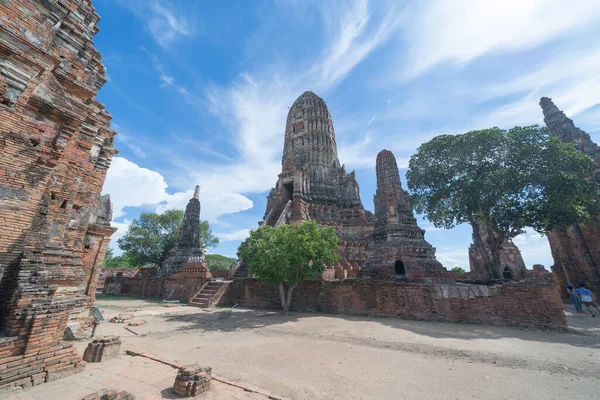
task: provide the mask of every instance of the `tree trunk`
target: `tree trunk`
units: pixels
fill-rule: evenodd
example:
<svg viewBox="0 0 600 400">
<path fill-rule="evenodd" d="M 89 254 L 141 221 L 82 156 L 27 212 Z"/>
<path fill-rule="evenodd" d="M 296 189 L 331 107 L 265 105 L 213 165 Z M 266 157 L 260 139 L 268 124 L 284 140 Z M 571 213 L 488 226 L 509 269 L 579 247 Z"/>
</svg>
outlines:
<svg viewBox="0 0 600 400">
<path fill-rule="evenodd" d="M 469 219 L 473 229 L 473 245 L 478 256 L 481 257 L 485 268 L 487 279 L 498 279 L 502 277 L 502 268 L 500 256 L 500 247 L 502 243 L 498 241 L 498 238 L 493 226 L 488 218 L 472 215 Z"/>
<path fill-rule="evenodd" d="M 279 289 L 281 305 L 282 309 L 285 312 L 286 301 L 285 290 L 283 283 L 280 283 L 278 287 Z"/>
<path fill-rule="evenodd" d="M 492 259 L 493 264 L 491 269 L 492 277 L 495 279 L 499 279 L 503 278 L 503 270 L 502 263 L 500 255 L 500 249 L 503 243 L 503 241 L 498 238 L 494 229 L 488 221 L 486 221 L 485 224 L 488 233 L 488 237 Z"/>
<path fill-rule="evenodd" d="M 295 287 L 295 286 L 288 288 L 287 298 L 284 308 L 284 314 L 287 314 L 289 311 L 290 305 L 291 303 L 292 293 Z"/>
</svg>

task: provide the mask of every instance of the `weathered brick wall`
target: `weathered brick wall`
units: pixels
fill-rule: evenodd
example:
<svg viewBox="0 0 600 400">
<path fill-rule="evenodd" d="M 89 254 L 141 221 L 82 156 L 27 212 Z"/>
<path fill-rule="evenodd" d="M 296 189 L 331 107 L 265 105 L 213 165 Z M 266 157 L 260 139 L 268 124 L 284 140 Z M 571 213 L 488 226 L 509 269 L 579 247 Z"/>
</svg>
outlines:
<svg viewBox="0 0 600 400">
<path fill-rule="evenodd" d="M 104 283 L 104 294 L 161 299 L 166 299 L 173 290 L 170 300 L 179 300 L 187 303 L 203 286 L 208 280 L 192 274 L 187 274 L 182 272 L 165 277 L 145 277 L 141 276 L 131 277 L 107 277 Z"/>
<path fill-rule="evenodd" d="M 580 283 L 585 283 L 590 290 L 594 291 L 596 297 L 600 296 L 600 224 L 583 224 L 570 227 L 565 231 L 554 231 L 549 233 L 548 237 L 554 261 L 552 270 L 560 284 L 560 289 L 564 298 L 569 298 L 566 288 L 567 284 L 571 283 L 576 286 Z"/>
<path fill-rule="evenodd" d="M 98 29 L 96 25 L 99 19 L 89 0 L 0 0 L 0 151 L 0 317 L 0 329 L 7 337 L 0 339 L 0 387 L 33 384 L 59 375 L 46 373 L 42 380 L 39 374 L 54 369 L 64 374 L 83 364 L 73 349 L 52 356 L 58 358 L 47 360 L 46 354 L 65 350 L 58 344 L 68 324 L 80 326 L 83 331 L 90 330 L 89 308 L 93 304 L 95 277 L 113 230 L 94 218 L 101 204 L 100 193 L 111 159 L 116 152 L 113 146 L 114 131 L 110 127 L 110 116 L 95 98 L 96 93 L 106 81 L 104 67 L 92 40 Z M 11 354 L 8 363 L 2 354 Z"/>
<path fill-rule="evenodd" d="M 357 279 L 338 282 L 325 281 L 309 282 L 298 286 L 294 291 L 290 310 L 296 311 L 387 316 L 442 321 L 450 321 L 502 325 L 560 327 L 566 327 L 566 318 L 555 283 L 518 282 L 493 285 L 457 284 L 433 284 L 403 283 Z M 277 288 L 261 283 L 254 279 L 234 280 L 219 304 L 264 308 L 280 308 L 280 300 Z"/>
</svg>

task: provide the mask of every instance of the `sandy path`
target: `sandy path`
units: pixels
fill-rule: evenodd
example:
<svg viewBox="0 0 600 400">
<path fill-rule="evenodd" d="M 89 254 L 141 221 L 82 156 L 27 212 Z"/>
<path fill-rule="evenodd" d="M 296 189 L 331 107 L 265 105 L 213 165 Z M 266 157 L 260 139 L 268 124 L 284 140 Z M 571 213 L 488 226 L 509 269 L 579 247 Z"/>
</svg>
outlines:
<svg viewBox="0 0 600 400">
<path fill-rule="evenodd" d="M 288 316 L 257 310 L 219 310 L 207 312 L 187 307 L 161 308 L 139 300 L 124 300 L 108 302 L 101 300 L 98 305 L 109 305 L 110 309 L 103 310 L 107 317 L 127 308 L 147 321 L 147 325 L 131 328 L 141 335 L 130 334 L 117 324 L 102 324 L 98 334 L 120 334 L 125 348 L 149 352 L 182 362 L 196 362 L 212 366 L 216 372 L 234 380 L 241 380 L 294 399 L 555 399 L 569 397 L 593 398 L 600 395 L 600 319 L 584 318 L 578 315 L 569 317 L 582 333 L 571 333 L 456 324 L 435 323 L 384 318 L 368 318 L 313 314 L 293 314 Z"/>
</svg>

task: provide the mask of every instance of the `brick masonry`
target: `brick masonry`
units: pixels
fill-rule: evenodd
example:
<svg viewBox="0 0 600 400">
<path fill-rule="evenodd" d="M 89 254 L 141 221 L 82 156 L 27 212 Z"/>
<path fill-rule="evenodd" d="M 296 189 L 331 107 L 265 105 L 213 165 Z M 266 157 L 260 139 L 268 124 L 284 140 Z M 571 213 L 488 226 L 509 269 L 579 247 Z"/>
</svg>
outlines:
<svg viewBox="0 0 600 400">
<path fill-rule="evenodd" d="M 426 320 L 464 322 L 481 324 L 561 328 L 566 327 L 566 318 L 556 284 L 552 279 L 546 281 L 535 279 L 519 282 L 508 282 L 493 285 L 396 282 L 361 279 L 341 281 L 315 281 L 302 284 L 295 289 L 291 305 L 292 311 L 337 313 L 341 314 L 397 317 Z M 281 308 L 279 295 L 276 287 L 265 284 L 253 279 L 233 280 L 219 305 L 236 305 L 246 307 L 269 308 Z"/>
<path fill-rule="evenodd" d="M 135 277 L 116 276 L 106 277 L 104 284 L 104 294 L 163 299 L 170 297 L 169 300 L 180 300 L 188 303 L 194 295 L 210 280 L 204 277 L 202 272 L 196 273 L 181 272 L 163 277 L 158 277 L 139 274 Z"/>
<path fill-rule="evenodd" d="M 600 296 L 600 239 L 600 224 L 589 223 L 572 226 L 565 230 L 556 230 L 549 233 L 548 237 L 554 261 L 552 270 L 560 284 L 561 294 L 566 298 L 570 297 L 565 288 L 569 282 L 575 285 L 579 283 L 586 283 L 587 287 L 594 291 L 596 296 Z M 596 166 L 592 176 L 600 185 L 600 146 L 592 141 L 587 133 L 575 126 L 574 122 L 569 118 L 554 104 L 550 98 L 542 97 L 540 101 L 545 123 L 551 136 L 558 137 L 561 141 L 573 144 L 578 150 L 591 157 Z"/>
<path fill-rule="evenodd" d="M 99 362 L 118 357 L 120 355 L 121 341 L 119 337 L 113 336 L 94 340 L 88 344 L 83 357 L 86 362 Z"/>
<path fill-rule="evenodd" d="M 110 227 L 110 198 L 100 196 L 107 170 L 116 151 L 113 145 L 115 132 L 110 127 L 111 116 L 94 96 L 106 81 L 104 66 L 91 38 L 99 31 L 96 25 L 99 19 L 89 0 L 0 0 L 0 231 L 0 389 L 15 386 L 27 386 L 55 379 L 81 369 L 86 364 L 70 345 L 61 341 L 67 327 L 77 335 L 89 335 L 93 319 L 88 312 L 94 301 L 96 283 L 109 238 L 115 229 Z"/>
</svg>

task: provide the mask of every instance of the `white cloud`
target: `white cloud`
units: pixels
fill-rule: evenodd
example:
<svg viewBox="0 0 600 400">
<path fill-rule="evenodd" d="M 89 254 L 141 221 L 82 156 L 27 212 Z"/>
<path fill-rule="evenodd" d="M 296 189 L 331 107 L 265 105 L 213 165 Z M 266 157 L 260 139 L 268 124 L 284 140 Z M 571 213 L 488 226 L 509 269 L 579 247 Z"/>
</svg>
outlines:
<svg viewBox="0 0 600 400">
<path fill-rule="evenodd" d="M 157 204 L 165 200 L 166 191 L 167 185 L 162 175 L 155 171 L 145 168 L 140 167 L 136 164 L 122 157 L 114 157 L 103 187 L 103 193 L 107 193 L 111 195 L 111 199 L 113 203 L 113 216 L 115 219 L 124 215 L 123 208 L 128 206 L 135 207 L 141 206 L 145 204 Z"/>
<path fill-rule="evenodd" d="M 118 240 L 125 234 L 131 223 L 132 222 L 128 220 L 124 220 L 124 222 L 117 222 L 113 221 L 110 226 L 117 228 L 117 230 L 111 237 L 109 247 L 114 250 L 115 255 L 120 255 L 124 252 L 118 247 Z"/>
<path fill-rule="evenodd" d="M 170 194 L 166 191 L 168 186 L 163 176 L 157 172 L 149 169 L 140 167 L 136 164 L 122 157 L 115 157 L 109 170 L 102 192 L 110 194 L 113 205 L 113 217 L 116 219 L 126 214 L 122 208 L 129 207 L 138 207 L 144 205 L 156 205 L 156 212 L 163 212 L 168 209 L 185 209 L 187 203 L 193 194 L 193 188 L 187 191 Z M 217 189 L 222 186 L 212 186 L 212 190 L 202 191 L 200 200 L 202 205 L 201 218 L 213 223 L 217 222 L 219 216 L 238 212 L 249 209 L 253 206 L 253 202 L 241 194 Z M 201 181 L 197 182 L 202 185 Z"/>
<path fill-rule="evenodd" d="M 447 269 L 449 270 L 455 267 L 460 267 L 466 270 L 470 270 L 468 255 L 468 249 L 458 249 L 444 248 L 441 250 L 436 250 L 436 256 L 437 260 Z"/>
<path fill-rule="evenodd" d="M 600 102 L 600 75 L 597 71 L 600 64 L 600 49 L 596 48 L 592 49 L 573 48 L 564 50 L 562 54 L 550 60 L 540 67 L 506 82 L 496 83 L 482 87 L 478 94 L 484 99 L 523 93 L 517 101 L 510 103 L 504 104 L 476 119 L 478 126 L 482 127 L 497 126 L 506 127 L 543 122 L 543 116 L 538 103 L 541 96 L 548 96 L 552 98 L 557 106 L 563 110 L 568 116 L 573 117 Z M 600 129 L 600 120 L 591 125 L 593 129 Z"/>
<path fill-rule="evenodd" d="M 366 0 L 355 0 L 341 4 L 337 1 L 332 3 L 333 7 L 323 5 L 321 10 L 324 20 L 330 27 L 330 41 L 325 48 L 323 60 L 315 66 L 320 74 L 320 80 L 327 86 L 334 85 L 347 76 L 351 70 L 369 55 L 372 51 L 385 42 L 403 21 L 403 17 L 395 8 L 393 2 L 370 2 Z M 375 16 L 373 8 L 380 5 L 381 9 Z M 338 15 L 340 18 L 331 18 Z"/>
<path fill-rule="evenodd" d="M 157 0 L 146 2 L 146 6 L 149 12 L 146 18 L 146 26 L 158 44 L 163 47 L 167 47 L 177 38 L 183 36 L 192 36 L 195 32 L 193 22 L 190 18 L 189 14 L 185 14 L 184 10 L 178 10 L 173 4 L 167 1 Z"/>
<path fill-rule="evenodd" d="M 253 202 L 241 194 L 229 192 L 208 192 L 202 189 L 200 193 L 201 211 L 201 219 L 206 220 L 213 223 L 217 221 L 219 216 L 227 214 L 231 214 L 252 208 Z M 183 192 L 179 192 L 172 195 L 165 194 L 164 202 L 157 207 L 156 212 L 161 213 L 169 209 L 181 209 L 185 210 L 188 202 L 193 195 L 193 189 Z"/>
<path fill-rule="evenodd" d="M 513 241 L 517 246 L 521 252 L 522 257 L 527 267 L 531 269 L 534 264 L 542 264 L 549 270 L 551 265 L 554 264 L 547 236 L 543 236 L 530 229 L 527 232 L 516 237 Z"/>
<path fill-rule="evenodd" d="M 590 23 L 600 15 L 600 9 L 596 0 L 584 0 L 571 2 L 566 6 L 563 0 L 512 0 L 496 1 L 459 0 L 451 2 L 445 1 L 423 2 L 419 3 L 418 9 L 412 11 L 412 16 L 406 30 L 406 39 L 410 46 L 406 60 L 407 69 L 405 72 L 408 77 L 413 77 L 424 72 L 442 62 L 449 61 L 458 64 L 463 64 L 489 52 L 512 52 L 530 49 L 579 29 Z"/>
<path fill-rule="evenodd" d="M 165 48 L 167 48 L 176 40 L 182 37 L 193 37 L 196 33 L 196 22 L 193 17 L 193 13 L 189 9 L 184 7 L 186 4 L 175 0 L 124 0 L 120 3 L 128 7 L 136 16 L 144 21 L 145 27 L 159 45 Z"/>
<path fill-rule="evenodd" d="M 224 233 L 215 233 L 215 234 L 220 240 L 225 242 L 230 241 L 235 241 L 242 240 L 246 239 L 249 235 L 251 230 L 247 229 L 241 229 L 235 231 Z"/>
</svg>

